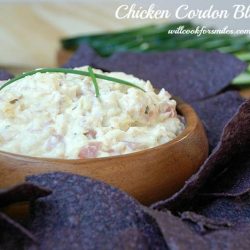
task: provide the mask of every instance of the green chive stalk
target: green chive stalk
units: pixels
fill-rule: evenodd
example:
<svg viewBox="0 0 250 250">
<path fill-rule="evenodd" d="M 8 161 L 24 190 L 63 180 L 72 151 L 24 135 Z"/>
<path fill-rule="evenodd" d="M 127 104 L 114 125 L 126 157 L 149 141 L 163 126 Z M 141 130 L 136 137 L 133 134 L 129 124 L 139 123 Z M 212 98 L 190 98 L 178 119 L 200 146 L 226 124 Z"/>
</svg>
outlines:
<svg viewBox="0 0 250 250">
<path fill-rule="evenodd" d="M 33 75 L 37 73 L 56 73 L 73 74 L 78 75 L 87 76 L 92 78 L 96 93 L 97 98 L 100 95 L 99 90 L 98 84 L 97 83 L 96 78 L 99 79 L 110 81 L 112 83 L 117 83 L 125 85 L 139 89 L 145 92 L 146 91 L 142 88 L 132 83 L 125 80 L 100 74 L 95 74 L 90 66 L 88 69 L 90 71 L 77 70 L 73 69 L 59 68 L 47 68 L 39 69 L 27 72 L 26 72 L 11 79 L 5 83 L 0 87 L 0 91 L 7 86 L 25 77 Z"/>
</svg>

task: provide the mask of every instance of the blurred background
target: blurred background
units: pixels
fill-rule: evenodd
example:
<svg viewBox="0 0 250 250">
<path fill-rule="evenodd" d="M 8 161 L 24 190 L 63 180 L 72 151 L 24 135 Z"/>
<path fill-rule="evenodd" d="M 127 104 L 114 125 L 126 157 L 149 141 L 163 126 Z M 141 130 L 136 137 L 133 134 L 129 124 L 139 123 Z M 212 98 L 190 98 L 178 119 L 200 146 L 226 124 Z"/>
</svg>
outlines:
<svg viewBox="0 0 250 250">
<path fill-rule="evenodd" d="M 60 39 L 83 34 L 91 34 L 100 32 L 121 30 L 140 26 L 153 23 L 164 23 L 173 21 L 174 17 L 168 20 L 161 19 L 155 20 L 146 19 L 142 20 L 138 19 L 127 19 L 119 20 L 115 18 L 115 10 L 122 4 L 130 4 L 135 3 L 139 6 L 143 6 L 146 9 L 152 3 L 156 4 L 156 9 L 168 9 L 173 12 L 180 4 L 188 3 L 191 8 L 205 8 L 213 4 L 219 9 L 230 9 L 235 1 L 228 0 L 224 1 L 207 0 L 206 2 L 194 0 L 190 1 L 173 1 L 159 0 L 151 1 L 105 0 L 59 1 L 2 1 L 0 0 L 0 68 L 4 68 L 15 73 L 21 71 L 32 68 L 43 67 L 51 67 L 57 65 L 57 53 L 60 47 Z M 228 25 L 232 28 L 248 28 L 249 19 L 236 21 L 231 18 L 225 20 L 198 20 L 198 23 L 221 27 Z M 237 3 L 248 3 L 248 1 L 237 1 Z"/>
<path fill-rule="evenodd" d="M 59 40 L 64 37 L 82 34 L 88 34 L 105 31 L 112 31 L 119 30 L 145 24 L 152 23 L 152 20 L 134 20 L 130 19 L 118 20 L 115 17 L 115 12 L 118 6 L 128 1 L 94 0 L 87 0 L 83 1 L 60 1 L 40 2 L 36 1 L 24 2 L 26 1 L 4 2 L 0 3 L 0 39 L 1 43 L 0 48 L 0 66 L 7 68 L 16 68 L 20 67 L 27 68 L 33 67 L 56 66 L 56 54 L 60 46 Z M 154 22 L 161 22 L 165 20 L 154 20 Z M 139 1 L 141 4 L 145 1 Z"/>
</svg>

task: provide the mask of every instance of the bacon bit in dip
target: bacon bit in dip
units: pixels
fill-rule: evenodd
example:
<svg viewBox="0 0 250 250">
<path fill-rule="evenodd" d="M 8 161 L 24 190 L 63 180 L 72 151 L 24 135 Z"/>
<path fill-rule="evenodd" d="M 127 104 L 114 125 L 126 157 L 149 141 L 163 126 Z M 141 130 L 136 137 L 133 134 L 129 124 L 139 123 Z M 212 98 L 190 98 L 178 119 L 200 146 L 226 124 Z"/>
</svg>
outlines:
<svg viewBox="0 0 250 250">
<path fill-rule="evenodd" d="M 79 152 L 78 156 L 80 159 L 91 158 L 96 158 L 98 154 L 98 152 L 101 148 L 102 143 L 100 142 L 91 142 L 86 146 L 82 147 Z"/>
</svg>

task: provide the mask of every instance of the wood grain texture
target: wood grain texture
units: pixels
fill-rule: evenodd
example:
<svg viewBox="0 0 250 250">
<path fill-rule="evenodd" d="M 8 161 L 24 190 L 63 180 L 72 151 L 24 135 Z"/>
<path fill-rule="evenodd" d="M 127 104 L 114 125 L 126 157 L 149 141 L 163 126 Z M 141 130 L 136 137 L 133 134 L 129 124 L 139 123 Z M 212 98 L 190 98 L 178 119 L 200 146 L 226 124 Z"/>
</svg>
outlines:
<svg viewBox="0 0 250 250">
<path fill-rule="evenodd" d="M 185 117 L 186 123 L 186 129 L 175 139 L 170 142 L 154 148 L 126 155 L 93 159 L 78 160 L 52 159 L 29 157 L 7 153 L 0 151 L 0 171 L 1 175 L 0 188 L 4 188 L 14 185 L 23 181 L 27 175 L 49 172 L 60 171 L 69 172 L 90 177 L 101 180 L 125 191 L 146 205 L 167 197 L 174 193 L 182 187 L 186 179 L 190 177 L 201 165 L 208 155 L 208 142 L 201 122 L 192 108 L 188 104 L 182 103 L 178 103 L 178 111 Z"/>
<path fill-rule="evenodd" d="M 148 20 L 129 19 L 119 20 L 115 18 L 115 12 L 118 6 L 130 1 L 94 0 L 96 1 L 84 0 L 86 1 L 59 1 L 52 3 L 38 3 L 34 1 L 30 3 L 0 3 L 0 39 L 1 43 L 0 50 L 0 67 L 4 67 L 11 70 L 15 67 L 15 72 L 20 71 L 24 68 L 49 67 L 55 66 L 57 62 L 56 59 L 57 52 L 60 46 L 59 41 L 63 37 L 107 31 L 119 30 L 138 26 L 154 22 L 163 22 L 164 20 Z M 138 1 L 140 5 L 148 6 L 148 2 Z"/>
</svg>

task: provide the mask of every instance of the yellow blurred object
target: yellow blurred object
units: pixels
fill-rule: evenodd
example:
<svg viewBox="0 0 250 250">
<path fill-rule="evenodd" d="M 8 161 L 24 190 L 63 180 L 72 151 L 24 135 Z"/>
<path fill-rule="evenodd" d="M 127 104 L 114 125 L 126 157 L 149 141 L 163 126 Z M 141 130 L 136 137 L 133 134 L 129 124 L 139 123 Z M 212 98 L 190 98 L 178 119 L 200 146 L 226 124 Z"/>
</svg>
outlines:
<svg viewBox="0 0 250 250">
<path fill-rule="evenodd" d="M 247 99 L 250 99 L 250 88 L 247 88 L 240 91 L 241 96 Z"/>
</svg>

